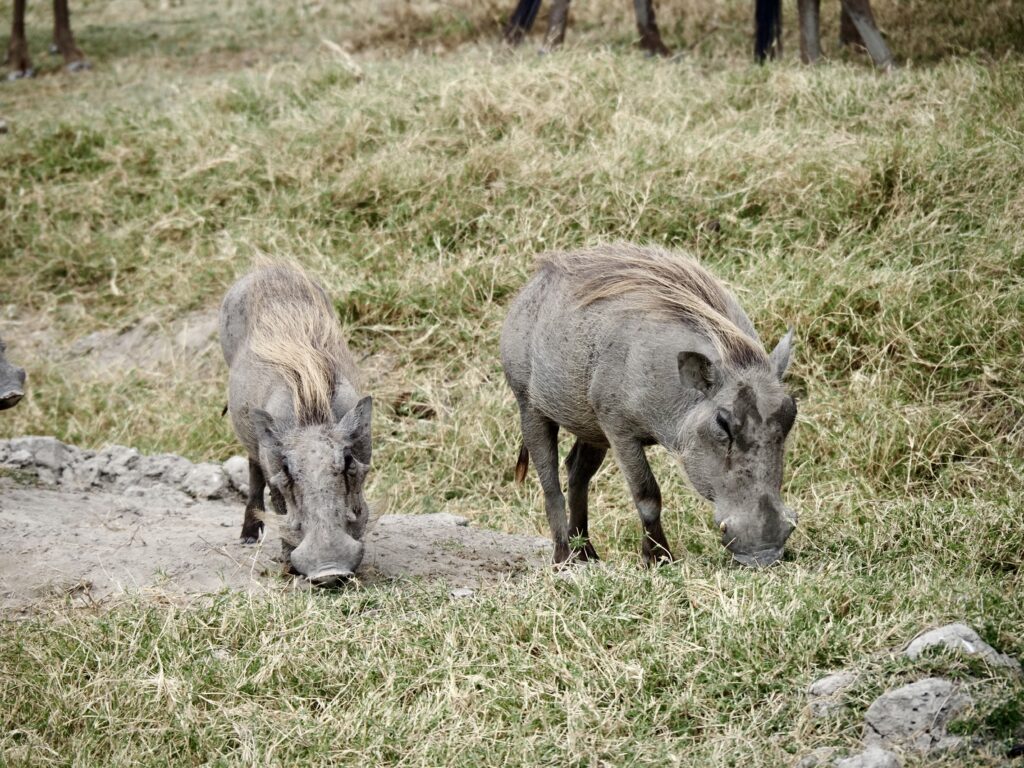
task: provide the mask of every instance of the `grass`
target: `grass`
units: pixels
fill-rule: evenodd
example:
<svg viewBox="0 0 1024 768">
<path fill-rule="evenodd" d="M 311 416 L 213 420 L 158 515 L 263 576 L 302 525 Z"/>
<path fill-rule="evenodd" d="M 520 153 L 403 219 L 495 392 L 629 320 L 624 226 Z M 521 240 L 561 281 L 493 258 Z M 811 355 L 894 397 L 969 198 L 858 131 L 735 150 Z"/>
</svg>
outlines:
<svg viewBox="0 0 1024 768">
<path fill-rule="evenodd" d="M 862 710 L 883 688 L 927 674 L 987 675 L 993 691 L 962 728 L 995 738 L 993 745 L 928 764 L 1001 766 L 1006 745 L 1020 740 L 1021 682 L 939 655 L 911 665 L 894 652 L 923 627 L 963 619 L 1003 652 L 1024 656 L 1024 384 L 1024 232 L 1024 63 L 1012 45 L 1024 23 L 1014 3 L 877 3 L 876 14 L 907 67 L 881 78 L 853 54 L 812 70 L 787 61 L 760 69 L 747 64 L 748 4 L 669 1 L 658 6 L 668 42 L 689 52 L 674 63 L 647 60 L 629 49 L 632 24 L 621 4 L 602 0 L 575 5 L 569 49 L 553 57 L 493 46 L 504 3 L 197 4 L 171 3 L 83 3 L 72 10 L 80 42 L 98 66 L 82 78 L 58 74 L 44 55 L 49 11 L 31 5 L 33 51 L 46 76 L 0 88 L 9 134 L 0 138 L 0 296 L 10 357 L 29 368 L 31 395 L 0 421 L 0 437 L 43 432 L 92 448 L 110 441 L 213 460 L 238 451 L 222 408 L 226 374 L 214 351 L 152 372 L 70 368 L 56 352 L 86 334 L 215 307 L 226 286 L 261 254 L 297 259 L 326 282 L 376 399 L 373 491 L 399 512 L 452 511 L 499 530 L 545 533 L 538 484 L 511 484 L 519 432 L 496 352 L 505 303 L 527 277 L 534 252 L 620 238 L 685 247 L 731 283 L 769 345 L 792 324 L 799 342 L 790 377 L 801 411 L 790 445 L 785 496 L 802 517 L 784 565 L 758 574 L 728 567 L 707 513 L 664 454 L 651 452 L 666 501 L 665 526 L 681 562 L 652 574 L 638 569 L 639 524 L 612 463 L 595 478 L 591 534 L 609 564 L 560 579 L 544 573 L 453 603 L 442 586 L 419 585 L 262 599 L 227 594 L 189 608 L 131 599 L 99 613 L 63 610 L 0 628 L 0 762 L 42 764 L 580 764 L 785 765 L 817 745 L 854 746 Z M 816 676 L 845 665 L 865 669 L 849 710 L 821 723 L 806 715 L 801 691 Z M 835 39 L 836 9 L 824 4 L 828 48 Z"/>
</svg>

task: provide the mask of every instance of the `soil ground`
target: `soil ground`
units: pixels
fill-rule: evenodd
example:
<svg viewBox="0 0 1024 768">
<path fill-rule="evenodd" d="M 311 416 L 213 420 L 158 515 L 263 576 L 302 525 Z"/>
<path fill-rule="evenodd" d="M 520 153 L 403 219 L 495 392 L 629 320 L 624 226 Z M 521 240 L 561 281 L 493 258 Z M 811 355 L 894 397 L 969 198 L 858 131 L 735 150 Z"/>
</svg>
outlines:
<svg viewBox="0 0 1024 768">
<path fill-rule="evenodd" d="M 141 592 L 157 598 L 187 600 L 227 588 L 255 592 L 308 588 L 303 580 L 286 576 L 276 558 L 280 543 L 272 533 L 259 545 L 242 545 L 237 536 L 243 508 L 239 501 L 180 501 L 181 494 L 135 496 L 106 491 L 74 492 L 20 484 L 9 478 L 0 478 L 0 613 L 5 619 L 30 614 L 56 599 L 83 605 L 95 604 L 127 592 Z M 361 585 L 411 578 L 444 581 L 453 588 L 477 588 L 542 565 L 549 560 L 549 543 L 541 537 L 512 535 L 469 527 L 463 519 L 447 513 L 423 515 L 389 515 L 381 517 L 367 534 L 367 549 L 357 576 Z"/>
</svg>

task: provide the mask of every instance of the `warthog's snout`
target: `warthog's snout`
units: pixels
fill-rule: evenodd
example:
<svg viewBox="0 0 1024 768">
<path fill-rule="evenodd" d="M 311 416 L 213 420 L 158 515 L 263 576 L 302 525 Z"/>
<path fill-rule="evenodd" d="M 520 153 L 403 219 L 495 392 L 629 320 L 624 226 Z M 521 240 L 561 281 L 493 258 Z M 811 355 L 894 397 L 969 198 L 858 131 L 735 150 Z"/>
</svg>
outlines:
<svg viewBox="0 0 1024 768">
<path fill-rule="evenodd" d="M 26 374 L 23 369 L 17 368 L 14 371 L 14 382 L 9 380 L 0 385 L 0 410 L 4 410 L 14 406 L 24 397 L 24 386 L 26 378 Z"/>
<path fill-rule="evenodd" d="M 0 395 L 0 411 L 14 407 L 23 398 L 24 392 L 21 390 L 10 390 Z"/>
<path fill-rule="evenodd" d="M 354 574 L 352 571 L 338 568 L 327 568 L 307 576 L 310 583 L 319 588 L 338 588 L 343 586 L 353 578 Z"/>
<path fill-rule="evenodd" d="M 762 550 L 751 554 L 733 553 L 734 560 L 743 566 L 755 568 L 768 566 L 773 564 L 782 558 L 784 551 L 783 547 Z"/>
<path fill-rule="evenodd" d="M 290 558 L 293 568 L 308 579 L 314 585 L 320 587 L 339 587 L 351 579 L 362 560 L 364 549 L 364 544 L 342 532 L 336 532 L 335 536 L 328 538 L 322 538 L 307 535 L 301 544 L 292 551 Z"/>
<path fill-rule="evenodd" d="M 771 499 L 766 495 L 761 497 L 757 514 L 747 515 L 737 514 L 726 518 L 719 525 L 722 543 L 732 554 L 736 562 L 748 567 L 762 567 L 771 565 L 782 558 L 786 541 L 795 529 L 797 521 L 797 515 L 780 502 Z"/>
</svg>

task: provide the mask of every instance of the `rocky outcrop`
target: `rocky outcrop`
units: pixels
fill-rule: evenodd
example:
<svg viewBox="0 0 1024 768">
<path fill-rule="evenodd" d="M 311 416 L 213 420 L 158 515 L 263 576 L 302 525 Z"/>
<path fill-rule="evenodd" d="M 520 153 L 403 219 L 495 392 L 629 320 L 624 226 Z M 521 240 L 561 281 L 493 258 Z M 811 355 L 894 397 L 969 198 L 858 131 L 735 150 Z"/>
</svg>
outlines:
<svg viewBox="0 0 1024 768">
<path fill-rule="evenodd" d="M 151 492 L 177 491 L 189 498 L 204 500 L 226 498 L 247 491 L 248 472 L 246 459 L 235 456 L 223 465 L 212 463 L 193 463 L 183 457 L 173 454 L 144 455 L 135 449 L 118 445 L 108 446 L 98 451 L 86 450 L 65 444 L 53 437 L 29 436 L 0 441 L 0 467 L 34 474 L 42 484 L 69 490 L 110 490 L 123 492 L 129 496 L 144 496 Z M 245 463 L 244 475 L 238 472 L 238 459 Z"/>
</svg>

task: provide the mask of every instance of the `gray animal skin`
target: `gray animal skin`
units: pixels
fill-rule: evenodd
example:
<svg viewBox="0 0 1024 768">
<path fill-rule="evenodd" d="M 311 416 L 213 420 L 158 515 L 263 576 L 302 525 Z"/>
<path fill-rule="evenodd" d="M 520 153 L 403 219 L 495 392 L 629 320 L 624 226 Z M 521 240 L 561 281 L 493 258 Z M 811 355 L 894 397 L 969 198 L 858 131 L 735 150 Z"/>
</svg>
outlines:
<svg viewBox="0 0 1024 768">
<path fill-rule="evenodd" d="M 5 356 L 6 346 L 0 339 L 0 411 L 11 408 L 18 404 L 24 395 L 24 387 L 26 379 L 26 372 L 21 368 L 15 366 L 8 362 Z"/>
<path fill-rule="evenodd" d="M 264 486 L 269 482 L 274 509 L 286 517 L 285 551 L 294 570 L 319 586 L 334 586 L 349 579 L 361 562 L 364 547 L 362 540 L 369 514 L 362 490 L 371 460 L 371 398 L 358 393 L 358 371 L 339 330 L 334 310 L 323 288 L 293 267 L 273 266 L 258 269 L 239 279 L 226 294 L 220 312 L 220 340 L 229 371 L 229 411 L 236 435 L 249 454 L 250 492 L 241 534 L 243 542 L 255 542 L 263 528 Z"/>
<path fill-rule="evenodd" d="M 658 443 L 677 457 L 696 491 L 714 504 L 714 519 L 721 532 L 721 542 L 742 565 L 761 566 L 778 561 L 798 518 L 781 500 L 785 439 L 796 417 L 795 401 L 785 391 L 781 380 L 791 355 L 792 333 L 787 333 L 769 357 L 736 299 L 712 276 L 689 258 L 657 249 L 618 243 L 585 251 L 543 255 L 537 272 L 511 304 L 501 337 L 501 354 L 505 375 L 519 405 L 524 445 L 517 468 L 517 480 L 523 478 L 532 455 L 542 485 L 556 563 L 598 558 L 588 534 L 588 485 L 610 448 L 626 480 L 645 530 L 642 555 L 647 565 L 672 559 L 661 523 L 662 494 L 646 459 L 645 448 Z M 562 427 L 577 437 L 568 457 L 568 517 L 559 479 L 557 433 Z M 715 341 L 715 327 L 731 329 L 741 352 Z M 721 310 L 705 306 L 705 296 Z M 693 312 L 678 309 L 689 301 Z"/>
</svg>

